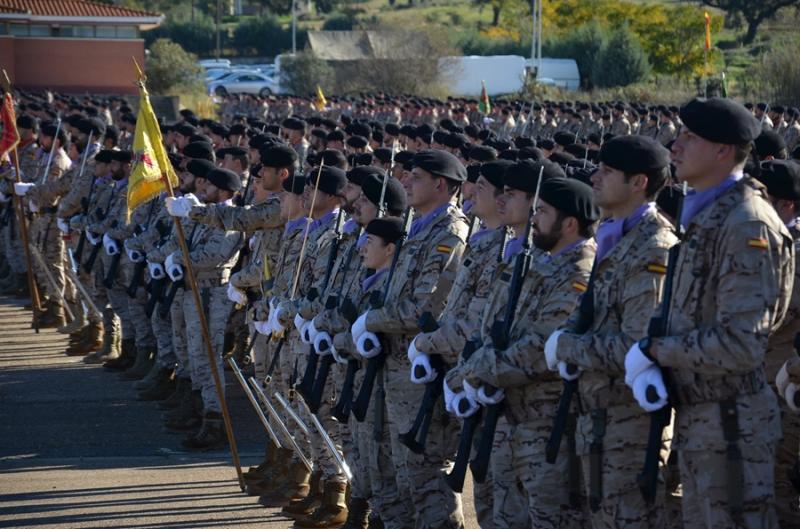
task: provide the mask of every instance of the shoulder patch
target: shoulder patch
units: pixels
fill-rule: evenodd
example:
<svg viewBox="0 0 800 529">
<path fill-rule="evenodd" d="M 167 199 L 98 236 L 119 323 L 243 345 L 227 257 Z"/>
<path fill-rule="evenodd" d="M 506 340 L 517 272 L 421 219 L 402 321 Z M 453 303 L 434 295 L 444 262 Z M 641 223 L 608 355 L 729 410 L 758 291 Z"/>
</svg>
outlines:
<svg viewBox="0 0 800 529">
<path fill-rule="evenodd" d="M 453 250 L 453 246 L 443 245 L 439 245 L 436 247 L 436 251 L 440 253 L 450 254 Z"/>
<path fill-rule="evenodd" d="M 667 267 L 659 263 L 649 263 L 646 268 L 648 272 L 654 273 L 656 274 L 665 275 L 667 271 Z"/>
<path fill-rule="evenodd" d="M 578 281 L 574 281 L 571 285 L 573 289 L 581 293 L 585 293 L 588 288 L 588 284 L 583 282 Z"/>
<path fill-rule="evenodd" d="M 762 249 L 766 250 L 769 246 L 768 241 L 764 238 L 751 238 L 747 240 L 747 245 L 752 248 Z"/>
</svg>

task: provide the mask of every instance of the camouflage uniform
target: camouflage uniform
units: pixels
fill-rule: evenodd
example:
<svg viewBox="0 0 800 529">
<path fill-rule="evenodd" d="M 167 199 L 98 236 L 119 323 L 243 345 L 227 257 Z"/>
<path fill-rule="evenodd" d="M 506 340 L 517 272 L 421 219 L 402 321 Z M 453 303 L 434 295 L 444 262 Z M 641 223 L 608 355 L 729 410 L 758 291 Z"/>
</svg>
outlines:
<svg viewBox="0 0 800 529">
<path fill-rule="evenodd" d="M 595 251 L 594 241 L 580 243 L 555 257 L 542 256 L 535 261 L 523 284 L 511 332 L 511 346 L 504 351 L 496 351 L 491 344 L 490 333 L 494 322 L 503 318 L 508 299 L 511 275 L 509 267 L 502 269 L 485 311 L 481 331 L 482 346 L 458 368 L 458 374 L 469 379 L 477 387 L 485 383 L 505 390 L 505 415 L 511 427 L 502 439 L 494 438 L 505 443 L 511 462 L 511 478 L 495 487 L 495 527 L 519 527 L 518 514 L 512 510 L 518 505 L 505 503 L 518 486 L 527 491 L 527 499 L 522 506 L 533 527 L 581 527 L 586 521 L 584 513 L 579 506 L 570 507 L 569 460 L 566 443 L 562 444 L 560 456 L 555 466 L 544 462 L 545 448 L 561 389 L 559 378 L 547 371 L 542 352 L 544 343 L 551 332 L 567 319 L 585 288 Z"/>
<path fill-rule="evenodd" d="M 674 124 L 671 121 L 664 124 L 660 124 L 658 128 L 658 134 L 654 137 L 657 141 L 666 146 L 670 142 L 675 140 L 677 136 L 677 130 Z"/>
<path fill-rule="evenodd" d="M 452 285 L 464 247 L 468 226 L 463 214 L 457 207 L 450 205 L 429 213 L 429 218 L 416 220 L 421 223 L 419 231 L 409 238 L 402 250 L 385 305 L 379 309 L 369 311 L 366 320 L 366 330 L 384 334 L 385 339 L 383 343 L 385 362 L 383 370 L 388 416 L 383 427 L 389 429 L 394 439 L 397 433 L 408 431 L 414 419 L 424 391 L 424 386 L 409 382 L 410 364 L 407 353 L 409 343 L 419 331 L 418 319 L 426 310 L 438 317 Z M 441 471 L 449 471 L 457 440 L 457 422 L 443 420 L 443 409 L 437 408 L 430 427 L 425 454 L 414 454 L 398 443 L 393 444 L 392 456 L 396 470 L 407 468 L 412 500 L 417 511 L 417 528 L 460 527 L 464 524 L 460 496 L 454 493 L 443 480 Z"/>
<path fill-rule="evenodd" d="M 626 135 L 630 135 L 632 131 L 632 127 L 631 124 L 625 116 L 620 116 L 619 118 L 614 118 L 609 132 L 616 136 Z"/>
<path fill-rule="evenodd" d="M 800 522 L 800 499 L 796 490 L 789 479 L 788 471 L 793 468 L 798 459 L 798 454 L 800 447 L 800 416 L 791 410 L 784 399 L 779 399 L 782 431 L 782 438 L 777 448 L 775 463 L 775 482 L 776 508 L 781 527 L 792 527 Z M 786 361 L 796 356 L 793 341 L 800 329 L 800 288 L 793 288 L 791 300 L 783 325 L 770 337 L 765 358 L 766 379 L 776 392 L 775 379 L 780 369 Z M 797 261 L 800 256 L 800 230 L 796 225 L 788 229 L 794 240 L 795 250 L 795 286 L 800 285 L 798 278 L 800 271 Z"/>
<path fill-rule="evenodd" d="M 3 231 L 4 252 L 10 266 L 16 274 L 27 274 L 27 267 L 24 256 L 19 228 L 19 222 L 16 205 L 11 203 L 13 209 L 10 213 L 10 220 L 6 225 Z M 17 147 L 20 171 L 20 181 L 28 183 L 36 182 L 38 165 L 36 159 L 37 144 L 34 140 Z M 8 190 L 7 195 L 13 195 L 13 184 L 16 180 L 10 171 L 5 175 L 8 182 Z"/>
<path fill-rule="evenodd" d="M 592 514 L 593 527 L 598 528 L 638 527 L 647 528 L 660 527 L 664 524 L 662 509 L 664 490 L 661 481 L 654 505 L 647 505 L 635 484 L 646 450 L 650 418 L 638 405 L 624 382 L 624 358 L 631 346 L 640 338 L 646 336 L 650 319 L 659 303 L 669 248 L 676 243 L 670 222 L 653 208 L 646 211 L 642 218 L 596 265 L 594 276 L 594 317 L 592 325 L 584 335 L 566 332 L 558 339 L 558 359 L 579 366 L 583 371 L 579 379 L 579 416 L 576 434 L 576 450 L 581 454 L 585 483 L 590 484 L 591 467 L 589 455 L 592 442 L 602 442 L 601 491 L 588 491 L 589 498 L 599 495 L 599 509 Z M 573 328 L 577 314 L 573 314 L 565 328 Z M 661 464 L 666 462 L 667 456 L 664 452 Z"/>
<path fill-rule="evenodd" d="M 779 409 L 774 394 L 767 385 L 763 364 L 769 336 L 781 322 L 789 303 L 794 272 L 793 245 L 790 236 L 768 201 L 763 186 L 746 176 L 733 184 L 689 222 L 676 269 L 671 302 L 669 335 L 654 342 L 658 362 L 670 371 L 672 381 L 670 395 L 676 407 L 675 447 L 678 451 L 683 492 L 683 517 L 685 527 L 777 527 L 774 505 L 774 469 L 775 445 L 780 435 Z M 739 417 L 732 429 L 740 440 L 730 442 L 741 450 L 742 473 L 736 472 L 734 461 L 726 458 L 728 443 L 723 432 L 722 417 Z M 741 521 L 734 521 L 727 494 L 729 485 L 742 487 L 743 499 Z M 722 414 L 723 409 L 737 412 Z"/>
</svg>

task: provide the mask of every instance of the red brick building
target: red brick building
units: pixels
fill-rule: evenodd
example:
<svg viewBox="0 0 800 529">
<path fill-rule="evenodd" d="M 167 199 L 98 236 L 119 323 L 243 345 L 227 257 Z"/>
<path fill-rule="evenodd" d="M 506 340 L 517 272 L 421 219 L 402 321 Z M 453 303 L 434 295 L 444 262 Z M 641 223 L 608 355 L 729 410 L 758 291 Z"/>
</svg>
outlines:
<svg viewBox="0 0 800 529">
<path fill-rule="evenodd" d="M 0 67 L 7 71 L 14 85 L 26 89 L 49 89 L 68 92 L 82 92 L 137 93 L 132 57 L 144 65 L 144 43 L 140 31 L 154 28 L 162 22 L 163 15 L 82 0 L 0 0 Z"/>
</svg>

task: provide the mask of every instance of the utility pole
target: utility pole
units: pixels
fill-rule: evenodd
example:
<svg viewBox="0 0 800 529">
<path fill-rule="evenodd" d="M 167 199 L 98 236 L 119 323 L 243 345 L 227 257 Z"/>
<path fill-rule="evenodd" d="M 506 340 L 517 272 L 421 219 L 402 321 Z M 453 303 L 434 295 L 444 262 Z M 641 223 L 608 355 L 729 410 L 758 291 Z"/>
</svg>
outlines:
<svg viewBox="0 0 800 529">
<path fill-rule="evenodd" d="M 296 39 L 297 19 L 296 0 L 292 0 L 292 7 L 291 5 L 292 13 L 292 55 L 296 55 Z"/>
<path fill-rule="evenodd" d="M 221 0 L 216 0 L 216 41 L 215 58 L 219 59 L 221 55 L 221 33 L 220 35 L 221 27 L 220 29 L 221 21 L 221 10 L 222 6 L 221 4 Z"/>
</svg>

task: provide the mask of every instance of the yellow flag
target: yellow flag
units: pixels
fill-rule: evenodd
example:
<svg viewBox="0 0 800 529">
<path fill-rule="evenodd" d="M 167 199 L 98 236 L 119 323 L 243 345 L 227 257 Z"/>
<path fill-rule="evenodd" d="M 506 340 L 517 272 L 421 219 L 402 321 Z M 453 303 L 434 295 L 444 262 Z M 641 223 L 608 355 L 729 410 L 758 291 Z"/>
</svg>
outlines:
<svg viewBox="0 0 800 529">
<path fill-rule="evenodd" d="M 314 103 L 315 108 L 319 111 L 324 110 L 327 105 L 327 101 L 321 88 L 318 84 L 317 86 L 317 94 Z"/>
<path fill-rule="evenodd" d="M 168 178 L 173 188 L 178 186 L 178 179 L 168 157 L 162 141 L 162 135 L 149 99 L 149 95 L 144 84 L 144 76 L 137 63 L 136 67 L 139 76 L 140 104 L 134 135 L 132 169 L 128 184 L 127 209 L 127 219 L 135 208 L 151 200 L 166 189 L 164 178 Z"/>
</svg>

